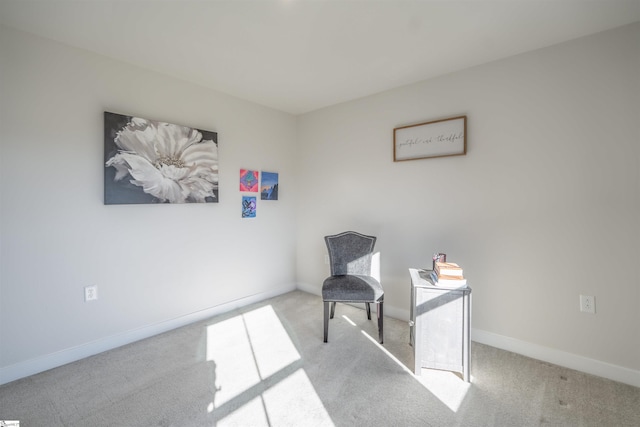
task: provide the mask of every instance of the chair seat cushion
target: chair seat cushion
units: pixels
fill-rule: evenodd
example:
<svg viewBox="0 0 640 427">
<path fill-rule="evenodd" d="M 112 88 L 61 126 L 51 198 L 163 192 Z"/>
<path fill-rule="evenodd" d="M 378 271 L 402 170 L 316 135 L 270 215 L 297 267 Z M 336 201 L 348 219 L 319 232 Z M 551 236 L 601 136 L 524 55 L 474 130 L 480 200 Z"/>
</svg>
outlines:
<svg viewBox="0 0 640 427">
<path fill-rule="evenodd" d="M 360 275 L 338 275 L 328 277 L 323 284 L 322 292 L 323 300 L 327 301 L 346 302 L 381 302 L 384 298 L 384 292 L 380 283 L 374 278 L 370 276 Z"/>
</svg>

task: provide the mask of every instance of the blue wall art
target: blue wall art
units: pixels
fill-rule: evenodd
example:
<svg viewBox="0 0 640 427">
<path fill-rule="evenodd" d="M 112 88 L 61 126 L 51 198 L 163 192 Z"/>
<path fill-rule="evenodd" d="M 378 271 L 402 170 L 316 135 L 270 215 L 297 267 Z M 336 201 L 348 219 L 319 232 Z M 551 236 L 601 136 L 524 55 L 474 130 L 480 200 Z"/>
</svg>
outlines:
<svg viewBox="0 0 640 427">
<path fill-rule="evenodd" d="M 257 201 L 255 196 L 242 196 L 242 218 L 252 218 L 256 217 L 256 205 Z"/>
<path fill-rule="evenodd" d="M 278 200 L 278 173 L 268 172 L 262 172 L 261 175 L 262 175 L 261 180 L 260 191 L 262 200 Z"/>
</svg>

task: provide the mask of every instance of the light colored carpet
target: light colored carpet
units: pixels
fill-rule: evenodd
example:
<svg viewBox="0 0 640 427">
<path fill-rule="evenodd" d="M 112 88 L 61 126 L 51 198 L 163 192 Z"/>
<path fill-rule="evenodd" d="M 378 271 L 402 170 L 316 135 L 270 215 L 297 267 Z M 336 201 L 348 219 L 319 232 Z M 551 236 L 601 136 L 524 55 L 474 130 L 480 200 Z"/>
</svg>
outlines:
<svg viewBox="0 0 640 427">
<path fill-rule="evenodd" d="M 407 323 L 385 317 L 385 345 L 378 345 L 375 319 L 368 322 L 364 310 L 339 304 L 329 330 L 329 344 L 322 343 L 322 300 L 316 296 L 296 291 L 5 385 L 0 388 L 0 419 L 19 420 L 23 426 L 365 426 L 640 426 L 640 389 L 548 364 L 476 343 L 472 343 L 471 384 L 463 382 L 458 374 L 424 369 L 419 377 L 412 375 L 413 358 Z"/>
</svg>

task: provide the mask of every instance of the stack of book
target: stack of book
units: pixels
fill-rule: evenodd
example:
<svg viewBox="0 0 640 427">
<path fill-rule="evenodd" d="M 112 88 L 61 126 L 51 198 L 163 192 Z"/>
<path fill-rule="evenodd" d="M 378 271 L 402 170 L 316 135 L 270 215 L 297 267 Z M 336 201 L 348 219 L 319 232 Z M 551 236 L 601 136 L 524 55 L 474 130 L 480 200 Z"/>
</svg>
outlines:
<svg viewBox="0 0 640 427">
<path fill-rule="evenodd" d="M 461 287 L 466 286 L 467 282 L 463 275 L 463 269 L 458 264 L 449 262 L 436 262 L 434 269 L 431 273 L 431 279 L 435 285 L 454 287 Z"/>
</svg>

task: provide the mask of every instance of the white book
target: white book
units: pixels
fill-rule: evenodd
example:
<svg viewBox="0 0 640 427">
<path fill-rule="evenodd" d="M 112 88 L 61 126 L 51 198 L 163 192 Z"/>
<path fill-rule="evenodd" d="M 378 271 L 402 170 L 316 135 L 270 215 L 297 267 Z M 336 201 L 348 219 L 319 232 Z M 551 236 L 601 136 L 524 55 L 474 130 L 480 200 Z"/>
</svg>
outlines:
<svg viewBox="0 0 640 427">
<path fill-rule="evenodd" d="M 465 278 L 458 276 L 447 276 L 437 275 L 433 270 L 430 275 L 432 281 L 435 285 L 453 287 L 462 287 L 466 286 L 467 282 Z"/>
</svg>

